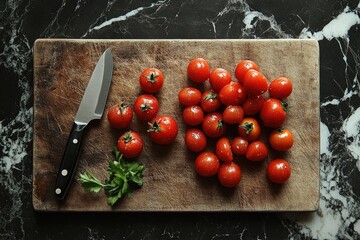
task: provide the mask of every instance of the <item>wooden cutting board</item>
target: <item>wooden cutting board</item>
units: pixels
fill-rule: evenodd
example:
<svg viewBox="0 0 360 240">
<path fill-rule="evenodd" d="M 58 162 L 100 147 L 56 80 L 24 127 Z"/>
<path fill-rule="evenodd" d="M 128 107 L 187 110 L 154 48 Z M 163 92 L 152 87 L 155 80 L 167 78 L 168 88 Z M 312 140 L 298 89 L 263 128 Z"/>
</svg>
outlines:
<svg viewBox="0 0 360 240">
<path fill-rule="evenodd" d="M 34 131 L 33 174 L 33 205 L 35 210 L 48 211 L 312 211 L 318 209 L 319 193 L 319 54 L 318 43 L 314 40 L 84 40 L 40 39 L 34 44 Z M 187 78 L 186 71 L 188 62 L 195 57 L 202 57 L 208 60 L 212 68 L 223 67 L 231 72 L 235 81 L 234 69 L 239 60 L 250 59 L 258 63 L 263 73 L 271 80 L 282 75 L 292 79 L 294 91 L 287 101 L 290 106 L 285 126 L 293 131 L 295 143 L 291 150 L 281 155 L 272 152 L 266 161 L 259 163 L 254 163 L 240 157 L 234 158 L 242 170 L 242 181 L 236 189 L 226 189 L 220 186 L 216 177 L 206 179 L 197 175 L 194 170 L 194 161 L 197 155 L 187 150 L 184 143 L 184 134 L 187 128 L 181 118 L 182 107 L 178 102 L 177 95 L 181 88 L 192 85 Z M 142 154 L 137 160 L 146 166 L 143 187 L 135 191 L 112 208 L 108 206 L 104 192 L 96 194 L 84 191 L 77 179 L 82 172 L 90 171 L 101 179 L 106 179 L 107 160 L 113 159 L 112 151 L 121 132 L 110 128 L 106 118 L 106 110 L 122 98 L 132 104 L 141 91 L 138 82 L 139 75 L 146 67 L 155 67 L 161 69 L 165 76 L 165 82 L 161 92 L 156 95 L 160 103 L 159 113 L 171 115 L 178 121 L 179 133 L 175 142 L 167 146 L 160 146 L 152 143 L 146 134 L 146 124 L 134 118 L 131 127 L 143 136 L 145 146 Z M 80 102 L 93 70 L 102 52 L 111 47 L 114 59 L 114 70 L 112 84 L 103 119 L 91 123 L 86 135 L 79 161 L 78 169 L 65 201 L 57 202 L 54 192 L 54 182 L 69 132 Z M 266 162 L 277 156 L 285 157 L 292 166 L 292 175 L 289 181 L 281 186 L 269 183 L 266 176 Z M 207 82 L 201 89 L 209 88 Z M 210 141 L 210 148 L 214 146 L 214 141 Z"/>
</svg>

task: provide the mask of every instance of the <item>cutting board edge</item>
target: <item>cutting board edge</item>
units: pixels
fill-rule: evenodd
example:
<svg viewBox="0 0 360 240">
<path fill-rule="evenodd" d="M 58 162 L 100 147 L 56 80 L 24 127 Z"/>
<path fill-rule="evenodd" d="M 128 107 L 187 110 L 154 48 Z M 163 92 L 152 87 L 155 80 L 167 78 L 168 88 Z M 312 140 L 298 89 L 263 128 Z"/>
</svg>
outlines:
<svg viewBox="0 0 360 240">
<path fill-rule="evenodd" d="M 292 209 L 287 208 L 272 210 L 274 209 L 257 209 L 255 210 L 250 208 L 238 209 L 185 209 L 183 210 L 175 209 L 123 209 L 119 208 L 103 210 L 103 209 L 90 210 L 86 210 L 78 208 L 68 209 L 55 208 L 51 209 L 46 208 L 42 208 L 37 205 L 33 205 L 34 211 L 39 212 L 78 212 L 78 213 L 82 212 L 97 213 L 119 213 L 123 212 L 130 213 L 142 212 L 165 213 L 175 213 L 179 212 L 180 213 L 184 212 L 203 213 L 232 212 L 255 212 L 259 213 L 264 212 L 268 213 L 275 212 L 273 213 L 280 212 L 282 213 L 287 212 L 316 212 L 319 208 L 319 203 L 318 200 L 315 204 L 310 207 L 306 208 L 290 208 Z"/>
<path fill-rule="evenodd" d="M 274 38 L 270 39 L 99 39 L 85 39 L 65 38 L 37 38 L 34 43 L 34 47 L 43 42 L 100 42 L 108 43 L 117 42 L 210 42 L 208 41 L 215 42 L 253 42 L 307 42 L 316 45 L 319 49 L 319 44 L 317 40 L 309 38 L 307 39 L 285 38 L 278 39 Z"/>
</svg>

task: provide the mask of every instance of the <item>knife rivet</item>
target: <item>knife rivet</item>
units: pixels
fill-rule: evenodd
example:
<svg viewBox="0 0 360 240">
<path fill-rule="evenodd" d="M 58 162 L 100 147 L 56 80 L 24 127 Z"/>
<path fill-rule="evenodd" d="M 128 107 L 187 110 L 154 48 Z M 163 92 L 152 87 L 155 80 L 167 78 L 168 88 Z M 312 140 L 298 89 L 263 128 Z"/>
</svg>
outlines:
<svg viewBox="0 0 360 240">
<path fill-rule="evenodd" d="M 61 172 L 62 176 L 66 176 L 68 173 L 69 172 L 65 169 L 64 168 Z"/>
<path fill-rule="evenodd" d="M 73 143 L 76 144 L 78 143 L 78 140 L 77 139 L 73 139 Z"/>
<path fill-rule="evenodd" d="M 56 194 L 60 194 L 61 193 L 61 189 L 59 188 L 58 187 L 55 191 Z"/>
</svg>

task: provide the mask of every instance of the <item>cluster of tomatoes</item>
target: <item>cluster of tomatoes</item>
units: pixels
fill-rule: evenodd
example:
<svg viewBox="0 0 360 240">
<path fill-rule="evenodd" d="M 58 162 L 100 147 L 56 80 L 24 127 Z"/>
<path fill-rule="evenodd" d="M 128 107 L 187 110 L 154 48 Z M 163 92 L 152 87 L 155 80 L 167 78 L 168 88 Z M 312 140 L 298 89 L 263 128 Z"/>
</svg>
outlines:
<svg viewBox="0 0 360 240">
<path fill-rule="evenodd" d="M 195 170 L 200 176 L 208 177 L 217 175 L 219 182 L 226 187 L 234 187 L 238 185 L 242 176 L 241 170 L 238 164 L 234 162 L 234 155 L 242 155 L 251 161 L 264 161 L 268 156 L 269 148 L 260 138 L 263 127 L 272 129 L 268 140 L 270 147 L 276 151 L 287 151 L 293 146 L 294 138 L 290 130 L 283 128 L 286 117 L 287 105 L 281 101 L 292 93 L 292 83 L 288 78 L 280 77 L 269 83 L 255 62 L 248 60 L 240 61 L 234 70 L 237 81 L 233 81 L 230 73 L 222 68 L 217 68 L 211 71 L 208 62 L 202 58 L 197 58 L 190 61 L 187 70 L 188 78 L 199 86 L 208 80 L 211 88 L 201 92 L 197 87 L 184 87 L 178 94 L 179 102 L 184 106 L 183 115 L 183 121 L 191 127 L 185 132 L 185 143 L 188 149 L 199 154 L 195 161 Z M 272 182 L 283 183 L 287 181 L 291 174 L 290 166 L 285 159 L 272 159 L 267 166 L 267 175 Z M 216 139 L 215 152 L 205 150 L 207 146 L 208 138 Z M 229 128 L 236 130 L 236 135 L 226 134 Z M 267 92 L 269 97 L 264 97 Z"/>
<path fill-rule="evenodd" d="M 113 106 L 110 107 L 107 113 L 107 117 L 110 125 L 111 126 L 117 129 L 129 129 L 135 112 L 136 117 L 140 120 L 148 124 L 148 132 L 150 139 L 159 144 L 168 144 L 174 141 L 178 133 L 178 126 L 175 120 L 171 116 L 165 115 L 158 115 L 159 107 L 159 102 L 154 94 L 160 91 L 164 82 L 164 75 L 159 69 L 153 68 L 146 68 L 141 74 L 139 78 L 139 84 L 141 88 L 145 93 L 137 97 L 132 107 L 122 100 Z M 143 141 L 139 133 L 132 130 L 130 130 L 123 133 L 118 139 L 117 148 L 122 155 L 127 158 L 134 158 L 140 155 L 143 149 Z"/>
</svg>

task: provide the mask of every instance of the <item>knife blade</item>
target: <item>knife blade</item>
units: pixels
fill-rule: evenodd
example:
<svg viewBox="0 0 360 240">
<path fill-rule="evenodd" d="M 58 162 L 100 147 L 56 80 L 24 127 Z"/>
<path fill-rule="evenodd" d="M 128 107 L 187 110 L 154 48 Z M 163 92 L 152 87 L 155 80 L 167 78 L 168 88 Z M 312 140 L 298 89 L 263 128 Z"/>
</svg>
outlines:
<svg viewBox="0 0 360 240">
<path fill-rule="evenodd" d="M 113 57 L 110 49 L 107 49 L 102 55 L 98 61 L 87 86 L 80 104 L 72 127 L 58 172 L 55 184 L 55 195 L 59 200 L 63 200 L 65 197 L 70 184 L 76 170 L 82 141 L 86 127 L 91 120 L 97 119 L 101 119 L 105 106 L 111 83 L 113 67 Z"/>
</svg>

